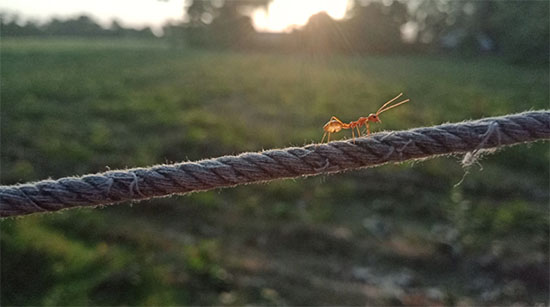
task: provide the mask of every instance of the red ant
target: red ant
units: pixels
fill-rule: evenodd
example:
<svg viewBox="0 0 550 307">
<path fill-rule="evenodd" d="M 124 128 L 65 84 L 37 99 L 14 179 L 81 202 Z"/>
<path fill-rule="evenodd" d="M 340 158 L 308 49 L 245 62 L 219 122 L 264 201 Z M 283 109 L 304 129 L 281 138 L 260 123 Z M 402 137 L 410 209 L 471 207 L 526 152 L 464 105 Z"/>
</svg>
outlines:
<svg viewBox="0 0 550 307">
<path fill-rule="evenodd" d="M 355 142 L 355 136 L 354 129 L 357 129 L 358 136 L 361 137 L 361 132 L 359 128 L 365 124 L 367 131 L 367 136 L 370 135 L 370 129 L 369 122 L 381 122 L 378 116 L 382 113 L 388 110 L 396 107 L 410 101 L 410 99 L 407 99 L 391 106 L 386 107 L 391 103 L 403 95 L 403 93 L 401 93 L 395 97 L 384 104 L 383 104 L 375 114 L 371 113 L 368 117 L 361 117 L 356 121 L 351 121 L 348 125 L 333 115 L 330 120 L 323 127 L 325 132 L 321 141 L 322 144 L 328 133 L 327 142 L 330 142 L 330 137 L 331 133 L 335 133 L 340 131 L 343 129 L 351 129 L 354 142 Z"/>
</svg>

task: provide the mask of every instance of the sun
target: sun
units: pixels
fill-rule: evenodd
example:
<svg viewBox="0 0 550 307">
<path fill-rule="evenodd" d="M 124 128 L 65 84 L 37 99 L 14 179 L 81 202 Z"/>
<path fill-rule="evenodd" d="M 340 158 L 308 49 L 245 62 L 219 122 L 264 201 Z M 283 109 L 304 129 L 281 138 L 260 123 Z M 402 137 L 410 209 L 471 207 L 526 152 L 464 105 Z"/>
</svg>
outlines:
<svg viewBox="0 0 550 307">
<path fill-rule="evenodd" d="M 253 24 L 257 31 L 264 32 L 279 32 L 290 31 L 294 28 L 300 26 L 305 25 L 310 17 L 315 14 L 324 11 L 335 19 L 340 19 L 344 17 L 348 8 L 348 0 L 273 0 L 268 6 L 267 11 L 263 8 L 255 10 L 252 14 Z"/>
</svg>

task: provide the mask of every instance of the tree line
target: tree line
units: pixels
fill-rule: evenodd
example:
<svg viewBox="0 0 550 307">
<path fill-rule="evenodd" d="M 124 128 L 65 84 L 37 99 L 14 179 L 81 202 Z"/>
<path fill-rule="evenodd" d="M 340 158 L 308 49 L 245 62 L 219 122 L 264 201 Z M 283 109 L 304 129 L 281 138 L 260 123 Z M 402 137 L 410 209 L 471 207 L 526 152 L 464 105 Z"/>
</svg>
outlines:
<svg viewBox="0 0 550 307">
<path fill-rule="evenodd" d="M 179 23 L 164 25 L 162 37 L 175 45 L 205 48 L 249 49 L 288 52 L 305 52 L 325 54 L 341 53 L 346 54 L 441 53 L 453 53 L 465 56 L 492 55 L 500 56 L 513 63 L 541 65 L 547 65 L 549 61 L 550 31 L 548 22 L 550 9 L 548 1 L 477 1 L 473 0 L 455 1 L 433 0 L 401 1 L 391 0 L 355 0 L 345 19 L 337 20 L 322 12 L 310 17 L 307 24 L 288 33 L 256 33 L 249 14 L 252 9 L 269 4 L 270 0 L 190 0 L 185 2 L 185 19 Z M 137 29 L 125 28 L 115 21 L 106 29 L 89 17 L 83 16 L 66 20 L 54 19 L 42 25 L 31 22 L 21 25 L 14 17 L 10 20 L 0 15 L 1 22 L 0 35 L 4 37 L 13 36 L 122 36 L 155 38 L 150 28 Z"/>
<path fill-rule="evenodd" d="M 113 21 L 110 27 L 105 28 L 98 24 L 95 20 L 88 16 L 84 15 L 64 20 L 54 18 L 44 24 L 40 24 L 32 21 L 28 21 L 24 23 L 19 22 L 18 17 L 2 15 L 0 18 L 1 25 L 0 30 L 0 37 L 26 37 L 30 36 L 37 37 L 55 37 L 62 36 L 69 37 L 73 36 L 84 37 L 129 37 L 154 38 L 155 36 L 150 28 L 146 27 L 142 29 L 127 28 L 122 26 L 119 22 Z"/>
<path fill-rule="evenodd" d="M 250 17 L 242 12 L 251 12 L 251 7 L 266 6 L 270 0 L 233 0 L 229 1 L 209 0 L 187 1 L 187 20 L 177 25 L 165 26 L 165 36 L 171 40 L 193 46 L 223 48 L 280 50 L 294 52 L 373 54 L 404 53 L 453 53 L 465 56 L 474 56 L 486 54 L 500 56 L 513 63 L 547 65 L 549 61 L 550 32 L 548 23 L 550 10 L 548 1 L 487 1 L 465 0 L 461 1 L 429 0 L 406 1 L 402 0 L 354 0 L 352 7 L 343 20 L 335 20 L 325 13 L 320 13 L 311 17 L 306 25 L 287 34 L 255 33 Z"/>
</svg>

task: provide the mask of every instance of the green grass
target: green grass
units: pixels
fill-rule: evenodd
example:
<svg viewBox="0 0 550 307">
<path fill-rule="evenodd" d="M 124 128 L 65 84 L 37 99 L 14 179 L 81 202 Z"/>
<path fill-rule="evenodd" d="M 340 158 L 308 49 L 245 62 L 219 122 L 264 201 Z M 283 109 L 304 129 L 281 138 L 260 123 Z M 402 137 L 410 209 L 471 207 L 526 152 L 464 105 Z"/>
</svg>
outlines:
<svg viewBox="0 0 550 307">
<path fill-rule="evenodd" d="M 484 158 L 481 169 L 474 165 L 461 185 L 453 187 L 465 173 L 457 156 L 411 164 L 395 165 L 337 175 L 276 182 L 98 209 L 87 209 L 2 221 L 2 304 L 43 305 L 300 304 L 393 304 L 418 299 L 429 304 L 428 288 L 439 288 L 444 303 L 534 303 L 548 301 L 548 267 L 548 185 L 550 152 L 546 143 L 506 149 Z M 6 184 L 96 172 L 112 169 L 205 158 L 320 141 L 323 125 L 333 114 L 348 122 L 371 112 L 400 91 L 412 102 L 385 114 L 376 130 L 404 129 L 549 107 L 548 70 L 513 67 L 491 58 L 468 60 L 425 56 L 331 57 L 171 49 L 159 41 L 3 40 L 1 47 L 1 182 Z M 353 270 L 365 266 L 378 277 L 367 283 L 370 291 L 364 291 Z M 388 287 L 403 270 L 414 277 L 415 284 Z"/>
</svg>

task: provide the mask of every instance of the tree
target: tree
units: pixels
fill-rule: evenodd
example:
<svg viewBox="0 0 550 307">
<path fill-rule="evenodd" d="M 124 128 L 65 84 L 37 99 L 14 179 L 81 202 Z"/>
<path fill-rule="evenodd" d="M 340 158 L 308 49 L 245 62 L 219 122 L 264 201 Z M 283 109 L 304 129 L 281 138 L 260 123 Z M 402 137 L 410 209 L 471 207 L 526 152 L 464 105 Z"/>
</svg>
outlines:
<svg viewBox="0 0 550 307">
<path fill-rule="evenodd" d="M 64 21 L 57 19 L 52 19 L 49 23 L 45 25 L 44 30 L 47 35 L 64 36 L 100 36 L 105 34 L 105 30 L 92 19 L 87 16 L 83 15 L 73 19 L 69 19 Z"/>
<path fill-rule="evenodd" d="M 341 30 L 337 29 L 341 26 L 325 12 L 320 12 L 310 17 L 307 23 L 300 32 L 298 39 L 305 48 L 311 53 L 330 53 L 339 51 L 340 43 L 343 39 Z"/>
<path fill-rule="evenodd" d="M 348 18 L 341 21 L 333 20 L 327 13 L 323 12 L 313 15 L 305 26 L 294 34 L 295 39 L 301 43 L 296 46 L 304 46 L 309 52 L 326 53 L 336 52 L 357 53 L 385 53 L 401 51 L 403 46 L 400 28 L 406 21 L 407 11 L 405 4 L 397 2 L 387 5 L 377 2 L 373 2 L 363 5 L 357 1 L 348 13 Z"/>
<path fill-rule="evenodd" d="M 511 62 L 520 64 L 527 63 L 547 66 L 549 64 L 550 44 L 550 28 L 548 22 L 549 21 L 550 3 L 546 1 L 530 1 L 526 2 L 493 2 L 494 10 L 489 18 L 487 18 L 487 29 L 496 44 L 496 51 L 504 56 Z"/>
<path fill-rule="evenodd" d="M 43 32 L 37 24 L 31 21 L 28 21 L 20 26 L 19 21 L 19 17 L 16 15 L 9 16 L 5 14 L 0 14 L 0 37 L 19 36 L 34 36 L 43 35 Z"/>
<path fill-rule="evenodd" d="M 548 23 L 550 10 L 548 1 L 447 1 L 421 0 L 419 4 L 411 9 L 410 18 L 416 24 L 419 31 L 419 43 L 428 45 L 435 49 L 445 48 L 468 55 L 477 55 L 481 53 L 490 53 L 503 56 L 513 63 L 547 64 L 549 51 L 549 27 Z"/>
<path fill-rule="evenodd" d="M 350 18 L 343 22 L 343 28 L 344 34 L 348 36 L 347 43 L 349 48 L 353 51 L 357 52 L 380 53 L 385 53 L 398 51 L 402 49 L 403 45 L 401 37 L 401 27 L 407 20 L 407 7 L 402 3 L 395 1 L 388 5 L 378 2 L 370 2 L 363 6 L 360 1 L 356 1 L 352 9 L 348 14 Z"/>
<path fill-rule="evenodd" d="M 212 47 L 246 47 L 252 45 L 252 41 L 251 37 L 254 32 L 251 18 L 246 15 L 256 8 L 262 6 L 266 6 L 272 0 L 233 0 L 229 1 L 219 0 L 188 0 L 185 4 L 186 17 L 181 27 L 176 25 L 167 28 L 170 37 L 172 41 L 177 40 L 183 37 L 186 43 L 190 45 Z"/>
</svg>

